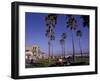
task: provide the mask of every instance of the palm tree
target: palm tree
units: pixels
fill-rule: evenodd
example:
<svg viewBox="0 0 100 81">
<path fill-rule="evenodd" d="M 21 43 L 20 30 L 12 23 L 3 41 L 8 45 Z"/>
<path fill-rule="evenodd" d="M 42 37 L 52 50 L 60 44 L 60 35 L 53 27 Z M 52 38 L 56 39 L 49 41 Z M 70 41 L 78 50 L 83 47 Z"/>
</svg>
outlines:
<svg viewBox="0 0 100 81">
<path fill-rule="evenodd" d="M 65 56 L 65 45 L 66 33 L 62 33 L 62 38 L 64 41 L 64 58 Z"/>
<path fill-rule="evenodd" d="M 62 39 L 60 39 L 60 42 L 62 50 L 62 57 L 64 54 L 64 50 L 63 52 L 64 47 L 63 46 L 64 40 Z"/>
<path fill-rule="evenodd" d="M 75 31 L 77 26 L 77 22 L 75 18 L 73 17 L 75 16 L 69 15 L 65 18 L 68 18 L 68 21 L 66 22 L 67 26 L 68 29 L 69 27 L 72 32 L 72 36 L 71 34 L 72 40 L 73 53 L 72 58 L 73 56 L 73 63 L 75 60 L 75 51 L 74 42 L 74 38 L 73 34 L 74 36 L 74 31 Z"/>
<path fill-rule="evenodd" d="M 49 51 L 48 52 L 50 58 L 51 55 L 51 41 L 53 41 L 55 37 L 54 34 L 54 29 L 57 23 L 57 15 L 55 14 L 48 14 L 45 18 L 46 26 L 48 27 L 46 31 L 46 35 L 48 38 L 48 47 Z"/>
<path fill-rule="evenodd" d="M 46 37 L 48 37 L 48 47 L 49 51 L 48 49 L 49 54 L 48 52 L 49 56 L 48 59 L 50 57 L 51 53 L 51 30 L 52 32 L 51 27 L 49 27 L 46 31 L 46 35 L 45 33 Z"/>
<path fill-rule="evenodd" d="M 83 20 L 83 25 L 85 28 L 85 26 L 89 28 L 89 16 L 87 15 L 81 15 L 81 17 Z"/>
<path fill-rule="evenodd" d="M 83 58 L 82 52 L 81 41 L 82 40 L 80 40 L 82 36 L 82 33 L 79 29 L 76 33 L 77 36 L 79 40 L 79 44 L 81 56 L 81 58 Z M 82 61 L 82 59 L 80 60 Z"/>
<path fill-rule="evenodd" d="M 51 55 L 53 58 L 53 42 L 55 39 L 54 31 L 53 33 L 52 31 L 51 38 L 52 44 L 51 45 L 52 51 L 52 55 Z"/>
<path fill-rule="evenodd" d="M 66 57 L 65 56 L 65 45 L 66 33 L 62 33 L 60 42 L 62 47 L 62 56 Z"/>
</svg>

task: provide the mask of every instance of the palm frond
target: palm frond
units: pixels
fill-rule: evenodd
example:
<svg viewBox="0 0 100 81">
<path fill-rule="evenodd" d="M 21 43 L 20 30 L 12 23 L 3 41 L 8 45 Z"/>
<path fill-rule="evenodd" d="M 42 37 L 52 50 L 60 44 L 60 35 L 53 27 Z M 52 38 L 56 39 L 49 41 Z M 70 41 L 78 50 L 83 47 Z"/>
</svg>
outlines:
<svg viewBox="0 0 100 81">
<path fill-rule="evenodd" d="M 82 37 L 82 33 L 81 30 L 77 30 L 76 35 L 80 37 Z"/>
</svg>

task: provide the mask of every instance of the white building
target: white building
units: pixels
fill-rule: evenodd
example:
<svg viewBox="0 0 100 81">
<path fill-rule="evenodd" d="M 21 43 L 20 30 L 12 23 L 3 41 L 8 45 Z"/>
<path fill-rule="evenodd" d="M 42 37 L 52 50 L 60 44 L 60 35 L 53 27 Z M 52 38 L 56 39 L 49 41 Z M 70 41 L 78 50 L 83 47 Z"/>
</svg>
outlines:
<svg viewBox="0 0 100 81">
<path fill-rule="evenodd" d="M 26 59 L 30 59 L 29 60 L 33 59 L 35 61 L 39 59 L 43 59 L 44 58 L 45 60 L 46 56 L 45 53 L 41 52 L 40 47 L 38 45 L 35 45 L 31 46 L 26 46 L 25 49 L 25 53 Z"/>
</svg>

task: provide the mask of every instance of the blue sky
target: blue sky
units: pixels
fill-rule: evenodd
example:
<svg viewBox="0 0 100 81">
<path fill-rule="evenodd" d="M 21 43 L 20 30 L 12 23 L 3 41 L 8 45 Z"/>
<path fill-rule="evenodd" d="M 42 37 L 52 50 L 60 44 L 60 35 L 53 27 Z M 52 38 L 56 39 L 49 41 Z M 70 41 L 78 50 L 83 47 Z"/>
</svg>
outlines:
<svg viewBox="0 0 100 81">
<path fill-rule="evenodd" d="M 34 45 L 36 45 L 40 46 L 41 50 L 46 53 L 48 54 L 48 39 L 45 35 L 47 28 L 45 21 L 45 17 L 49 14 L 47 13 L 36 13 L 26 12 L 25 17 L 25 45 L 27 46 L 36 44 Z M 56 27 L 54 31 L 55 31 L 55 37 L 56 37 L 54 41 L 53 42 L 54 53 L 55 55 L 60 54 L 61 54 L 62 50 L 61 52 L 61 46 L 59 41 L 61 38 L 61 34 L 64 32 L 66 32 L 67 37 L 66 40 L 66 53 L 68 54 L 72 53 L 72 48 L 71 35 L 71 31 L 68 27 L 67 29 L 65 22 L 66 24 L 66 15 L 64 14 L 58 14 L 57 17 L 57 23 Z M 75 17 L 77 21 L 78 27 L 76 28 L 81 30 L 83 35 L 81 39 L 81 43 L 83 52 L 89 52 L 89 29 L 87 27 L 83 27 L 82 23 L 83 21 L 81 17 L 80 19 L 80 15 L 75 15 Z M 75 51 L 79 53 L 80 52 L 78 39 L 76 35 L 76 30 L 74 33 L 74 37 Z"/>
</svg>

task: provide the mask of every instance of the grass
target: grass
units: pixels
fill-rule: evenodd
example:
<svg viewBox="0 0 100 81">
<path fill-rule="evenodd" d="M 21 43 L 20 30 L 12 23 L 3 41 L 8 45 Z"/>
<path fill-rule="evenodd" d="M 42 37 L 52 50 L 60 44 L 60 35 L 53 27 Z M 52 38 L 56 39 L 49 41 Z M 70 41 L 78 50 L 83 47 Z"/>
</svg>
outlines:
<svg viewBox="0 0 100 81">
<path fill-rule="evenodd" d="M 85 56 L 82 58 L 78 56 L 76 56 L 75 59 L 74 63 L 71 58 L 70 61 L 71 62 L 70 65 L 62 64 L 58 63 L 58 58 L 53 59 L 55 58 L 49 58 L 49 60 L 47 59 L 39 59 L 36 63 L 28 65 L 26 65 L 26 68 L 41 67 L 50 67 L 63 66 L 72 66 L 85 65 L 89 65 L 89 57 L 87 56 Z"/>
</svg>

